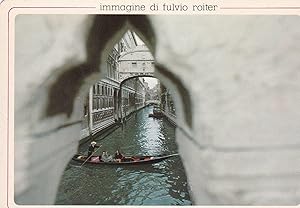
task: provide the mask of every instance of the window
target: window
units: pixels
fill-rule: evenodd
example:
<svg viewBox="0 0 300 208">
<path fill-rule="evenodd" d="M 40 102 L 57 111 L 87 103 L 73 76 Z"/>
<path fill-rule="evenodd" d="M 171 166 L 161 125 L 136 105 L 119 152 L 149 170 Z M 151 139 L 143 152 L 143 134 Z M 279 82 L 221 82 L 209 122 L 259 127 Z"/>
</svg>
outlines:
<svg viewBox="0 0 300 208">
<path fill-rule="evenodd" d="M 97 89 L 97 94 L 100 94 L 100 85 L 98 83 L 97 87 L 98 91 Z"/>
<path fill-rule="evenodd" d="M 86 104 L 84 107 L 84 114 L 85 116 L 88 115 L 88 106 Z"/>
<path fill-rule="evenodd" d="M 100 108 L 103 108 L 103 98 L 100 98 Z"/>
<path fill-rule="evenodd" d="M 103 99 L 103 108 L 107 107 L 106 106 L 106 101 L 104 97 Z"/>
<path fill-rule="evenodd" d="M 110 60 L 108 63 L 107 61 L 107 75 L 110 79 L 112 76 L 112 64 Z"/>
<path fill-rule="evenodd" d="M 93 94 L 96 94 L 96 88 L 94 84 L 93 87 Z"/>
<path fill-rule="evenodd" d="M 137 62 L 132 62 L 132 66 L 133 68 L 137 68 Z"/>
<path fill-rule="evenodd" d="M 102 89 L 100 83 L 99 85 L 99 95 L 103 94 L 102 93 Z"/>
<path fill-rule="evenodd" d="M 112 68 L 111 73 L 111 78 L 115 79 L 114 74 L 115 74 L 114 69 L 115 68 Z"/>
<path fill-rule="evenodd" d="M 96 99 L 93 99 L 93 110 L 96 109 L 97 105 L 96 107 Z"/>
</svg>

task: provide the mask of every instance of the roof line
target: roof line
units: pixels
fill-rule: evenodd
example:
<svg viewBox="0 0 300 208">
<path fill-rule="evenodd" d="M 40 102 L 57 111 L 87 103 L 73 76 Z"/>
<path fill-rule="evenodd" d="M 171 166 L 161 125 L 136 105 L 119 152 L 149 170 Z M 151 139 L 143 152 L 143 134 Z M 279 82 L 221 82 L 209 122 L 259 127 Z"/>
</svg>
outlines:
<svg viewBox="0 0 300 208">
<path fill-rule="evenodd" d="M 135 33 L 137 36 L 137 34 L 130 30 L 130 31 L 132 35 L 136 46 L 138 45 L 136 40 Z"/>
<path fill-rule="evenodd" d="M 141 49 L 142 50 L 135 50 L 126 52 L 119 57 L 119 59 L 120 59 L 126 55 L 131 54 L 137 52 L 147 52 L 151 54 L 151 56 L 153 56 L 151 52 L 149 50 L 145 50 Z"/>
</svg>

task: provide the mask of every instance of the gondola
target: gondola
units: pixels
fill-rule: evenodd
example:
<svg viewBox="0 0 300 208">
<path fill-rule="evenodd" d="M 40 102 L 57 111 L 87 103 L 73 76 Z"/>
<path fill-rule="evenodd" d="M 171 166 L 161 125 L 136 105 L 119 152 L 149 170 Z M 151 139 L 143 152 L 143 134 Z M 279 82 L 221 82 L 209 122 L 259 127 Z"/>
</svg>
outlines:
<svg viewBox="0 0 300 208">
<path fill-rule="evenodd" d="M 89 161 L 88 159 L 86 162 L 87 156 L 80 154 L 76 154 L 72 159 L 75 161 L 83 163 L 93 164 L 94 165 L 128 165 L 147 164 L 156 163 L 162 161 L 166 159 L 174 156 L 178 156 L 178 154 L 163 155 L 155 156 L 129 156 L 123 157 L 125 158 L 120 161 L 115 161 L 107 162 L 99 161 L 99 157 L 97 156 L 92 156 Z"/>
<path fill-rule="evenodd" d="M 158 107 L 154 107 L 153 109 L 153 113 L 151 113 L 150 112 L 149 117 L 151 117 L 159 119 L 163 117 L 165 115 L 160 111 L 162 110 Z"/>
<path fill-rule="evenodd" d="M 163 116 L 163 114 L 159 113 L 161 114 L 155 113 L 157 114 L 151 113 L 153 114 L 149 114 L 148 117 L 152 117 L 158 119 L 162 118 Z"/>
</svg>

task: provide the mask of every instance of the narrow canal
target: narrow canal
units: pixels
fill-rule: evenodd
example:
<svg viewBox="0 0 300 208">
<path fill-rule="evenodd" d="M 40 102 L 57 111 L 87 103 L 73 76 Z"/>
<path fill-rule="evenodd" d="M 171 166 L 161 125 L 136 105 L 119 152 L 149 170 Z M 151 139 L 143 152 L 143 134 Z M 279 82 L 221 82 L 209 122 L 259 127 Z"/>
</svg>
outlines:
<svg viewBox="0 0 300 208">
<path fill-rule="evenodd" d="M 184 169 L 179 156 L 177 156 L 154 164 L 147 164 L 131 166 L 118 166 L 94 165 L 84 164 L 81 168 L 79 164 L 70 163 L 67 167 L 62 177 L 56 200 L 56 204 L 73 204 L 125 205 L 191 205 L 191 202 L 188 191 L 188 186 Z M 119 148 L 124 155 L 153 155 L 168 154 L 177 152 L 177 147 L 175 141 L 175 128 L 165 119 L 160 120 L 148 117 L 148 113 L 152 112 L 152 107 L 146 107 L 138 112 L 129 119 L 123 129 L 118 128 L 107 136 L 100 136 L 94 140 L 103 145 L 94 155 L 101 154 L 103 150 L 107 150 L 111 155 Z M 79 152 L 87 153 L 88 143 L 79 146 Z"/>
</svg>

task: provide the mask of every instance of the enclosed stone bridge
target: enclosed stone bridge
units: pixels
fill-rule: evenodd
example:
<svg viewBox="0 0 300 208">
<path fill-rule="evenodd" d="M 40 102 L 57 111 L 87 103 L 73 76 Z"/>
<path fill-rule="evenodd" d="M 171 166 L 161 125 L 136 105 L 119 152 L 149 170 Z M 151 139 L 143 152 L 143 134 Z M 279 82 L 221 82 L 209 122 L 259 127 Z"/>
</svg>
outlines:
<svg viewBox="0 0 300 208">
<path fill-rule="evenodd" d="M 160 105 L 160 101 L 158 100 L 147 100 L 146 103 L 146 105 L 153 104 Z"/>
<path fill-rule="evenodd" d="M 119 73 L 119 80 L 122 82 L 135 77 L 154 77 L 154 71 L 152 72 L 148 71 L 150 72 L 125 72 Z"/>
<path fill-rule="evenodd" d="M 154 59 L 151 53 L 148 48 L 144 45 L 139 45 L 131 51 L 123 53 L 120 57 L 119 60 L 119 80 L 121 83 L 124 81 L 134 77 L 153 77 L 154 75 Z"/>
</svg>

